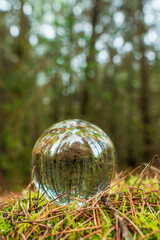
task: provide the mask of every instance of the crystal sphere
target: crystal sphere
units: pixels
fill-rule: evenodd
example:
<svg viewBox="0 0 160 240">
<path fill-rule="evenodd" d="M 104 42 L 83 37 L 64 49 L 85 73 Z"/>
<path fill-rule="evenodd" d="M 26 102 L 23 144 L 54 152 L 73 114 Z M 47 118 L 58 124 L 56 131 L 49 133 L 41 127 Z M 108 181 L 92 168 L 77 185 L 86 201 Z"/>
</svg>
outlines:
<svg viewBox="0 0 160 240">
<path fill-rule="evenodd" d="M 34 168 L 34 175 L 33 179 L 35 186 L 40 189 L 41 194 L 45 192 L 45 196 L 49 201 L 59 197 L 58 203 L 65 204 L 73 200 L 71 197 L 76 197 L 83 198 L 90 197 L 102 190 L 108 185 L 111 179 L 112 173 L 115 168 L 116 162 L 116 153 L 115 148 L 110 138 L 97 126 L 86 121 L 74 119 L 76 120 L 67 120 L 53 125 L 44 132 L 37 141 L 33 149 L 32 156 L 32 168 Z M 67 192 L 74 187 L 74 189 L 62 197 L 60 196 Z"/>
</svg>

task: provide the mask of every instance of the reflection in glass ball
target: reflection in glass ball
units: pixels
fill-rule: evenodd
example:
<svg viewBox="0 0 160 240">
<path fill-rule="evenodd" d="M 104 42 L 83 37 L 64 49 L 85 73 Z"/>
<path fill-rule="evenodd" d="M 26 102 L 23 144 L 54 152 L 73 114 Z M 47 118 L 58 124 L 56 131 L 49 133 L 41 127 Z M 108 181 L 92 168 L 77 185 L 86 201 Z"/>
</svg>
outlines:
<svg viewBox="0 0 160 240">
<path fill-rule="evenodd" d="M 72 191 L 58 200 L 60 204 L 65 204 L 73 200 L 71 196 L 82 198 L 90 197 L 102 190 L 108 185 L 111 179 L 112 173 L 116 163 L 116 154 L 114 146 L 109 137 L 99 128 L 97 126 L 85 121 L 75 119 L 77 120 L 67 120 L 53 125 L 44 132 L 37 141 L 32 152 L 32 168 L 35 167 L 33 180 L 37 188 L 39 188 L 41 193 L 45 192 L 45 197 L 49 200 L 56 198 L 75 187 Z"/>
</svg>

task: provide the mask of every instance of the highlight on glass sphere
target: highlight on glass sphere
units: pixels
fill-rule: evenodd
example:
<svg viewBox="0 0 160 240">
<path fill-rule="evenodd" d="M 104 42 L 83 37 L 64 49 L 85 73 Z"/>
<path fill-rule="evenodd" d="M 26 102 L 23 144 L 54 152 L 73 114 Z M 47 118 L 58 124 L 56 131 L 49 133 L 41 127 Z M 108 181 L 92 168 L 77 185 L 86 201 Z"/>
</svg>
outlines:
<svg viewBox="0 0 160 240">
<path fill-rule="evenodd" d="M 100 128 L 95 125 L 83 120 L 73 119 L 75 120 L 66 120 L 53 125 L 44 132 L 37 141 L 33 149 L 32 156 L 32 168 L 34 168 L 34 175 L 33 179 L 35 186 L 39 189 L 41 193 L 45 192 L 45 196 L 49 201 L 58 198 L 58 201 L 62 205 L 74 200 L 70 197 L 86 198 L 91 197 L 107 187 L 111 180 L 113 170 L 116 164 L 116 153 L 115 148 L 111 140 Z M 69 191 L 69 193 L 60 198 L 60 196 Z"/>
</svg>

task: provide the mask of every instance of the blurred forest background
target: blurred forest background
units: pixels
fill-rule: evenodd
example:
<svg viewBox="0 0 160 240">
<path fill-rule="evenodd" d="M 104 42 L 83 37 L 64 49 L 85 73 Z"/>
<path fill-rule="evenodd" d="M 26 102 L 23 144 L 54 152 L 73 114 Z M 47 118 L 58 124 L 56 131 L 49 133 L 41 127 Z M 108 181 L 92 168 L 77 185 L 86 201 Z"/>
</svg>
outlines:
<svg viewBox="0 0 160 240">
<path fill-rule="evenodd" d="M 150 160 L 155 153 L 159 154 L 160 132 L 160 0 L 154 0 L 55 0 L 41 0 L 37 1 L 27 0 L 0 0 L 0 187 L 4 189 L 19 189 L 30 181 L 30 162 L 32 149 L 37 139 L 44 130 L 54 123 L 65 119 L 76 118 L 84 119 L 96 124 L 110 136 L 116 147 L 118 155 L 120 169 L 130 166 L 134 166 L 138 163 Z"/>
</svg>

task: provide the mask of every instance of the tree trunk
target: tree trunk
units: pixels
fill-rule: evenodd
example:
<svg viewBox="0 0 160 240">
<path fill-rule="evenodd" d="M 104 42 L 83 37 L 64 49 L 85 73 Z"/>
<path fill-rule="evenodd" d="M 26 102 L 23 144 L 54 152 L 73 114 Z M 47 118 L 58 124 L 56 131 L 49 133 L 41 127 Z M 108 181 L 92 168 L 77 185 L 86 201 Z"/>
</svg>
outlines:
<svg viewBox="0 0 160 240">
<path fill-rule="evenodd" d="M 141 44 L 141 48 L 140 50 L 142 54 L 142 58 L 140 64 L 141 67 L 140 72 L 141 83 L 140 96 L 140 104 L 141 114 L 142 128 L 143 146 L 144 144 L 143 151 L 143 160 L 145 161 L 151 157 L 151 142 L 152 144 L 150 129 L 151 125 L 150 108 L 150 88 L 149 73 L 147 64 L 144 53 L 144 48 Z"/>
<path fill-rule="evenodd" d="M 100 0 L 95 0 L 94 5 L 92 11 L 92 17 L 92 35 L 90 40 L 89 49 L 89 53 L 87 59 L 87 65 L 85 71 L 85 77 L 83 85 L 81 105 L 81 107 L 80 111 L 82 115 L 85 115 L 88 111 L 90 103 L 91 97 L 91 84 L 94 84 L 93 78 L 91 75 L 91 71 L 95 70 L 95 49 L 96 35 L 95 28 L 98 21 L 98 17 L 100 10 Z"/>
<path fill-rule="evenodd" d="M 132 104 L 134 100 L 133 98 L 133 94 L 134 88 L 133 90 L 134 73 L 133 69 L 132 64 L 130 64 L 128 70 L 128 82 L 127 86 L 128 100 L 128 106 L 127 123 L 127 164 L 129 164 L 129 166 L 134 167 L 136 166 L 136 160 L 134 154 L 134 137 L 133 120 L 134 113 L 133 112 L 133 108 Z M 132 60 L 129 61 L 132 62 Z"/>
<path fill-rule="evenodd" d="M 139 63 L 140 63 L 140 81 L 141 85 L 140 90 L 140 108 L 141 114 L 142 130 L 142 134 L 143 146 L 142 153 L 143 161 L 147 161 L 151 156 L 152 155 L 151 150 L 151 144 L 152 142 L 150 130 L 151 126 L 151 121 L 150 102 L 150 83 L 149 66 L 145 57 L 145 52 L 146 48 L 143 42 L 143 36 L 146 31 L 145 26 L 143 20 L 144 16 L 143 15 L 143 4 L 140 0 L 139 5 L 139 9 L 141 12 L 141 18 L 139 22 L 139 51 L 142 55 L 142 56 Z"/>
</svg>

